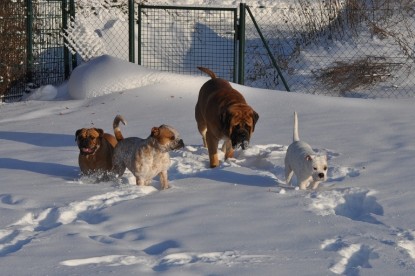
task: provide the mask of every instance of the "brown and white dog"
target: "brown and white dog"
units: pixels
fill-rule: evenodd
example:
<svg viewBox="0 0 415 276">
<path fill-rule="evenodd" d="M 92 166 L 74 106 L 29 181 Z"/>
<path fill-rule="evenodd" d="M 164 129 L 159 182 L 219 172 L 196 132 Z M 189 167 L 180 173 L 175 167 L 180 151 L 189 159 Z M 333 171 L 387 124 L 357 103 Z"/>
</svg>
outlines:
<svg viewBox="0 0 415 276">
<path fill-rule="evenodd" d="M 114 151 L 113 162 L 113 173 L 118 177 L 122 176 L 127 167 L 131 171 L 136 178 L 136 185 L 149 185 L 156 175 L 160 175 L 161 188 L 165 189 L 169 188 L 168 177 L 168 171 L 170 164 L 170 160 L 169 151 L 184 147 L 183 140 L 179 138 L 179 133 L 173 127 L 166 125 L 162 125 L 159 127 L 152 127 L 150 136 L 145 139 L 134 137 L 130 137 L 124 139 L 118 126 L 119 122 L 124 122 L 123 116 L 117 115 L 114 121 L 114 132 L 117 139 L 118 143 Z"/>
<path fill-rule="evenodd" d="M 217 150 L 219 141 L 223 139 L 224 143 L 222 149 L 225 153 L 225 159 L 233 157 L 234 149 L 240 147 L 243 149 L 247 148 L 251 135 L 260 116 L 249 106 L 241 93 L 231 87 L 229 82 L 216 76 L 211 70 L 201 67 L 197 68 L 209 75 L 212 79 L 208 81 L 201 87 L 197 103 L 195 107 L 195 117 L 198 129 L 203 139 L 204 146 L 208 148 L 210 163 L 210 167 L 215 167 L 219 165 L 218 155 Z"/>
<path fill-rule="evenodd" d="M 116 139 L 113 135 L 106 133 L 101 129 L 97 128 L 83 128 L 77 130 L 75 134 L 75 140 L 77 143 L 80 152 L 79 153 L 78 161 L 81 172 L 85 175 L 90 175 L 96 173 L 106 173 L 111 171 L 112 167 L 112 160 L 114 149 L 117 143 Z"/>
</svg>

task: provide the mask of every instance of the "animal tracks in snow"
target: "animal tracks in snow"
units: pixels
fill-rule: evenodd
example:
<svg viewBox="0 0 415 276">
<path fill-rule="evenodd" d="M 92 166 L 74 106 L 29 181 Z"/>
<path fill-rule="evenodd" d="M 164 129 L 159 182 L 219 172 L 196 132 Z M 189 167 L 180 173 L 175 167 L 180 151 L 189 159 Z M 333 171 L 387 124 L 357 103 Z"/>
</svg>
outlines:
<svg viewBox="0 0 415 276">
<path fill-rule="evenodd" d="M 166 271 L 168 268 L 176 266 L 182 266 L 190 264 L 203 263 L 210 264 L 218 264 L 226 266 L 231 266 L 237 264 L 243 264 L 252 265 L 258 263 L 271 262 L 273 257 L 264 255 L 246 255 L 236 251 L 226 251 L 224 252 L 215 252 L 201 253 L 189 252 L 168 254 L 161 257 L 147 255 L 143 256 L 119 255 L 113 255 L 80 259 L 67 260 L 60 263 L 63 265 L 70 266 L 77 266 L 95 264 L 101 264 L 110 266 L 129 265 L 145 265 L 154 271 Z"/>
<path fill-rule="evenodd" d="M 411 231 L 407 231 L 399 232 L 397 236 L 398 236 L 399 240 L 398 242 L 398 246 L 402 248 L 408 253 L 411 258 L 415 260 L 415 230 L 409 230 Z"/>
<path fill-rule="evenodd" d="M 281 184 L 285 183 L 284 168 L 284 162 L 287 146 L 272 144 L 266 145 L 255 145 L 243 151 L 239 150 L 234 152 L 235 157 L 219 164 L 221 168 L 246 168 L 255 171 L 256 174 L 269 178 L 274 184 Z M 170 169 L 169 174 L 172 179 L 181 178 L 188 176 L 198 176 L 209 170 L 209 161 L 207 149 L 201 146 L 186 146 L 184 150 L 176 151 L 171 153 L 172 165 Z M 328 173 L 328 183 L 342 181 L 348 177 L 354 177 L 359 176 L 360 172 L 358 169 L 354 168 L 339 166 L 331 162 Z M 326 149 L 329 162 L 341 155 Z M 223 151 L 218 151 L 220 161 L 224 159 Z"/>
<path fill-rule="evenodd" d="M 327 240 L 322 243 L 321 248 L 326 251 L 333 251 L 337 252 L 340 257 L 335 263 L 330 266 L 330 269 L 333 273 L 343 275 L 359 275 L 359 268 L 372 268 L 369 261 L 378 257 L 377 253 L 373 252 L 373 249 L 365 245 L 357 244 L 348 244 L 339 238 L 337 239 Z"/>
<path fill-rule="evenodd" d="M 372 236 L 361 236 L 359 241 L 367 241 L 368 244 L 357 243 L 353 241 L 355 237 L 345 237 L 325 240 L 321 245 L 321 249 L 328 251 L 337 253 L 337 258 L 328 268 L 334 273 L 344 275 L 359 275 L 362 268 L 371 268 L 370 261 L 379 257 L 379 252 L 383 252 L 383 254 L 395 254 L 397 247 L 402 249 L 400 253 L 406 254 L 413 260 L 415 260 L 415 230 L 395 230 L 393 226 L 389 226 L 381 222 L 379 218 L 383 216 L 383 208 L 377 201 L 375 197 L 376 192 L 358 188 L 347 188 L 337 190 L 317 192 L 310 193 L 306 198 L 306 205 L 309 210 L 320 216 L 335 215 L 342 216 L 352 220 L 384 228 L 385 235 L 390 237 L 385 239 Z"/>
<path fill-rule="evenodd" d="M 219 264 L 227 266 L 231 266 L 235 264 L 251 264 L 259 263 L 268 262 L 272 260 L 272 256 L 260 255 L 245 255 L 239 252 L 235 251 L 226 251 L 224 252 L 196 253 L 180 253 L 170 254 L 166 256 L 161 259 L 158 265 L 153 268 L 156 271 L 162 271 L 171 266 L 178 266 L 193 263 L 210 263 Z"/>
<path fill-rule="evenodd" d="M 89 198 L 83 201 L 73 202 L 66 206 L 60 207 L 48 208 L 38 213 L 30 212 L 25 215 L 19 220 L 3 229 L 0 230 L 0 256 L 4 256 L 19 250 L 25 245 L 29 243 L 41 233 L 60 226 L 71 223 L 78 219 L 86 221 L 88 223 L 92 224 L 96 221 L 93 212 L 99 210 L 109 207 L 121 202 L 138 198 L 155 191 L 153 187 L 134 187 L 106 193 L 101 195 L 97 195 Z M 6 202 L 13 202 L 11 199 L 6 197 Z"/>
<path fill-rule="evenodd" d="M 9 205 L 15 205 L 21 203 L 22 200 L 16 199 L 11 195 L 7 194 L 3 194 L 1 195 L 0 196 L 0 201 L 2 204 Z"/>
<path fill-rule="evenodd" d="M 375 192 L 359 188 L 345 188 L 336 190 L 328 191 L 313 192 L 307 195 L 308 203 L 308 209 L 319 215 L 337 215 L 346 217 L 356 221 L 361 221 L 376 224 L 382 224 L 377 220 L 376 216 L 382 216 L 384 211 L 382 206 L 376 201 Z"/>
<path fill-rule="evenodd" d="M 154 265 L 152 260 L 148 258 L 134 256 L 122 255 L 110 255 L 106 256 L 94 257 L 89 258 L 79 259 L 67 260 L 59 263 L 66 266 L 78 266 L 96 264 L 106 265 L 110 266 L 131 265 L 135 265 L 139 264 L 143 265 L 152 266 Z"/>
</svg>

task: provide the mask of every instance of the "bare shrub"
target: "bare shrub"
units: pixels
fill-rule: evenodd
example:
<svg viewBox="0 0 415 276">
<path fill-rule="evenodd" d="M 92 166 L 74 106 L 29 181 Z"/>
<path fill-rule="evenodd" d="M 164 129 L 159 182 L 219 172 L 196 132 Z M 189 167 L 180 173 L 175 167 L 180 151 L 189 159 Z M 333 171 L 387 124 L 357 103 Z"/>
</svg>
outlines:
<svg viewBox="0 0 415 276">
<path fill-rule="evenodd" d="M 358 88 L 364 88 L 375 84 L 385 80 L 391 76 L 391 72 L 401 65 L 400 63 L 395 63 L 389 62 L 384 58 L 371 57 L 369 56 L 349 63 L 345 62 L 335 62 L 334 66 L 322 69 L 316 74 L 317 79 L 326 85 L 328 88 L 341 94 L 351 91 Z"/>
<path fill-rule="evenodd" d="M 0 29 L 0 98 L 6 97 L 12 87 L 23 80 L 26 74 L 26 32 L 25 34 L 26 27 L 24 15 L 25 11 L 24 2 L 0 1 L 0 16 L 1 20 Z"/>
</svg>

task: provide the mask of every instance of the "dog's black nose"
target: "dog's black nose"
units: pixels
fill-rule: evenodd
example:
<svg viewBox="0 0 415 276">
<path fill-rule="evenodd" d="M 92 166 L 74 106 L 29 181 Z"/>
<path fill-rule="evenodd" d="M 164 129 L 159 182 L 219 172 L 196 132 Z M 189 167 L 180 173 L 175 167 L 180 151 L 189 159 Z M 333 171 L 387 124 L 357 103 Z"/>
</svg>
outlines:
<svg viewBox="0 0 415 276">
<path fill-rule="evenodd" d="M 319 178 L 324 178 L 324 173 L 320 173 L 318 174 Z"/>
<path fill-rule="evenodd" d="M 246 140 L 244 140 L 241 144 L 241 146 L 243 150 L 247 149 L 249 145 L 249 142 Z"/>
</svg>

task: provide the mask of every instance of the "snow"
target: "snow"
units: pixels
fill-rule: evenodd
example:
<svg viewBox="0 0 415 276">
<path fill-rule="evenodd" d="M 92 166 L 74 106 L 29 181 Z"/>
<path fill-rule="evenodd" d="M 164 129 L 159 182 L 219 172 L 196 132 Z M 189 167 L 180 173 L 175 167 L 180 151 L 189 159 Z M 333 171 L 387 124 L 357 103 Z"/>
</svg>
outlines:
<svg viewBox="0 0 415 276">
<path fill-rule="evenodd" d="M 0 264 L 3 275 L 121 275 L 409 275 L 415 272 L 414 164 L 415 98 L 402 100 L 335 98 L 259 89 L 233 84 L 260 115 L 250 146 L 246 151 L 238 150 L 233 159 L 223 162 L 215 169 L 209 169 L 208 157 L 194 119 L 194 108 L 201 85 L 208 80 L 208 76 L 186 76 L 152 70 L 108 56 L 101 56 L 76 69 L 66 86 L 39 88 L 25 101 L 0 105 L 0 167 L 1 181 L 0 204 Z M 131 174 L 126 173 L 121 179 L 107 182 L 95 183 L 93 178 L 81 177 L 77 162 L 78 152 L 74 138 L 75 130 L 84 127 L 99 127 L 110 133 L 113 118 L 121 113 L 129 123 L 121 128 L 125 137 L 147 137 L 153 125 L 170 124 L 179 131 L 187 147 L 171 153 L 171 166 L 169 171 L 170 189 L 161 192 L 157 177 L 149 187 L 137 187 Z M 293 110 L 298 111 L 300 139 L 308 142 L 317 151 L 325 151 L 330 159 L 328 180 L 316 191 L 303 191 L 285 186 L 283 158 L 292 138 Z"/>
</svg>

